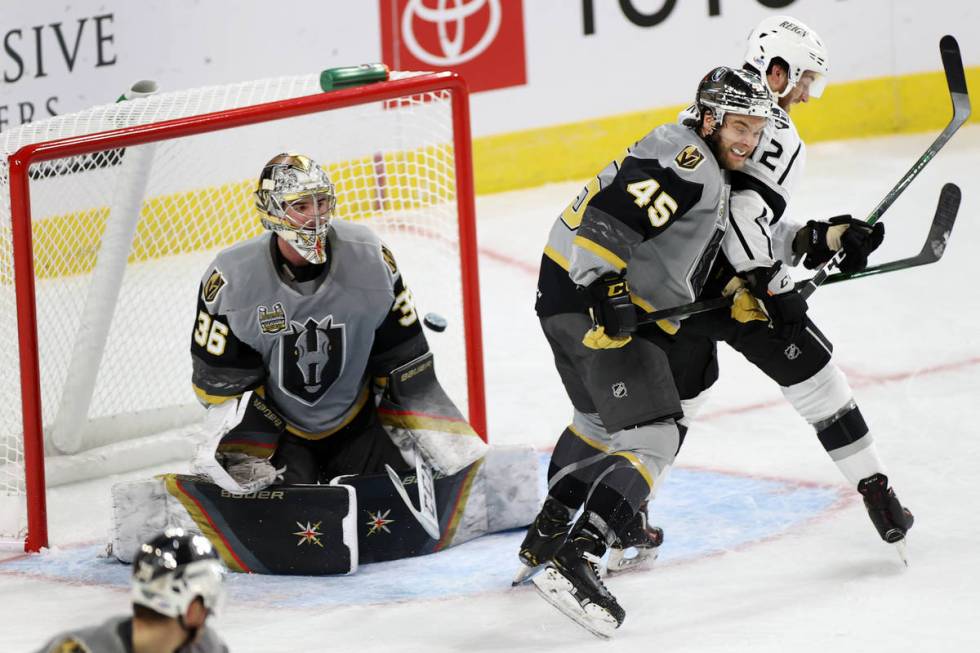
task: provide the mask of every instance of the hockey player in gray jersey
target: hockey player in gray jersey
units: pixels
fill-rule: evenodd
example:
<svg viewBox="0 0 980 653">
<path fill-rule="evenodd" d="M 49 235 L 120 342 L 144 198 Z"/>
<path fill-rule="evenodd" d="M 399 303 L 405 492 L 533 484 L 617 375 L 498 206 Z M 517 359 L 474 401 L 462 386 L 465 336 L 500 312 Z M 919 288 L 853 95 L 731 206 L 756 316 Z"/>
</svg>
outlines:
<svg viewBox="0 0 980 653">
<path fill-rule="evenodd" d="M 691 301 L 702 289 L 727 227 L 729 191 L 725 170 L 739 169 L 755 149 L 771 111 L 771 96 L 757 74 L 721 67 L 710 72 L 700 83 L 696 97 L 702 114 L 696 126 L 665 125 L 655 129 L 594 177 L 554 223 L 541 262 L 536 310 L 555 357 L 556 366 L 574 408 L 572 423 L 562 432 L 549 464 L 549 494 L 518 552 L 526 566 L 548 565 L 533 581 L 544 599 L 599 637 L 606 637 L 621 624 L 626 613 L 598 578 L 596 563 L 623 527 L 633 519 L 642 501 L 661 481 L 680 444 L 676 421 L 681 415 L 681 406 L 663 348 L 678 324 L 666 321 L 649 333 L 637 334 L 636 306 L 645 311 Z M 569 530 L 570 517 L 584 504 L 583 513 Z"/>
<path fill-rule="evenodd" d="M 900 543 L 914 520 L 910 512 L 902 507 L 890 486 L 872 437 L 844 375 L 832 359 L 832 345 L 806 315 L 806 304 L 795 290 L 785 268 L 801 262 L 812 270 L 828 260 L 838 248 L 845 251 L 840 270 L 853 273 L 866 267 L 868 254 L 878 247 L 884 235 L 884 225 L 878 222 L 873 228 L 846 215 L 825 221 L 794 222 L 785 214 L 788 200 L 805 167 L 806 149 L 789 114 L 793 105 L 821 95 L 829 69 L 827 53 L 821 38 L 802 22 L 784 15 L 764 19 L 749 37 L 745 68 L 765 74 L 766 82 L 778 99 L 774 119 L 753 156 L 740 171 L 732 173 L 731 221 L 719 258 L 701 297 L 738 292 L 731 316 L 719 311 L 686 318 L 669 355 L 686 414 L 681 423 L 682 437 L 718 375 L 716 341 L 725 341 L 780 385 L 786 399 L 816 431 L 819 441 L 849 483 L 862 495 L 873 524 L 885 542 Z M 633 523 L 627 543 L 645 545 L 642 523 Z M 611 554 L 611 569 L 624 562 L 620 551 Z M 681 121 L 692 119 L 697 110 L 690 109 L 681 115 Z M 653 531 L 653 538 L 662 540 L 662 532 Z"/>
<path fill-rule="evenodd" d="M 281 154 L 268 161 L 261 174 L 255 199 L 268 232 L 222 251 L 206 270 L 200 286 L 197 318 L 191 342 L 194 388 L 199 398 L 210 407 L 208 420 L 216 431 L 210 446 L 201 448 L 193 468 L 230 492 L 251 493 L 279 479 L 285 484 L 314 483 L 343 474 L 383 473 L 385 464 L 405 470 L 406 460 L 379 423 L 372 393 L 372 381 L 429 351 L 411 300 L 391 253 L 368 227 L 332 218 L 337 204 L 332 183 L 317 163 L 302 155 Z"/>
<path fill-rule="evenodd" d="M 58 634 L 37 653 L 147 653 L 161 651 L 172 651 L 182 653 L 227 653 L 228 648 L 218 635 L 206 625 L 207 618 L 219 610 L 224 596 L 223 584 L 226 571 L 208 540 L 202 536 L 188 534 L 180 529 L 170 529 L 142 545 L 134 558 L 131 595 L 133 607 L 133 616 L 122 616 L 111 619 L 99 626 L 74 630 Z"/>
</svg>

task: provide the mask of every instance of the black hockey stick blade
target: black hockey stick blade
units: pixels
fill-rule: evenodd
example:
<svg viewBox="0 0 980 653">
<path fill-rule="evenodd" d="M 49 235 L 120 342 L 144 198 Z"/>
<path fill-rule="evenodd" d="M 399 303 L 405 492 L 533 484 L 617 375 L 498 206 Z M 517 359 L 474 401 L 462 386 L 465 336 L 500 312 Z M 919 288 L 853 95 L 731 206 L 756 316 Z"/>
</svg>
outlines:
<svg viewBox="0 0 980 653">
<path fill-rule="evenodd" d="M 948 183 L 942 187 L 936 211 L 925 241 L 920 252 L 915 256 L 896 260 L 872 266 L 858 272 L 832 274 L 824 280 L 823 285 L 926 265 L 937 262 L 943 255 L 958 213 L 961 197 L 961 190 L 956 184 Z M 806 280 L 797 283 L 798 289 L 810 281 Z"/>
<path fill-rule="evenodd" d="M 870 213 L 866 220 L 868 224 L 875 224 L 886 211 L 965 122 L 971 113 L 971 108 L 959 46 L 954 37 L 947 35 L 940 40 L 940 49 L 953 109 L 953 116 L 939 135 L 909 170 Z M 806 299 L 823 283 L 830 274 L 830 268 L 838 266 L 844 255 L 842 250 L 838 250 L 830 260 L 823 264 L 799 292 Z"/>
<path fill-rule="evenodd" d="M 836 273 L 827 277 L 821 284 L 834 283 L 935 263 L 942 257 L 958 212 L 961 198 L 961 192 L 957 184 L 947 183 L 942 188 L 936 210 L 925 241 L 918 255 L 874 265 L 856 273 Z M 730 306 L 732 297 L 716 297 L 676 307 L 665 309 L 642 315 L 639 321 L 641 325 L 651 324 L 662 319 L 677 319 Z M 800 290 L 813 280 L 808 279 L 797 282 L 796 289 Z"/>
</svg>

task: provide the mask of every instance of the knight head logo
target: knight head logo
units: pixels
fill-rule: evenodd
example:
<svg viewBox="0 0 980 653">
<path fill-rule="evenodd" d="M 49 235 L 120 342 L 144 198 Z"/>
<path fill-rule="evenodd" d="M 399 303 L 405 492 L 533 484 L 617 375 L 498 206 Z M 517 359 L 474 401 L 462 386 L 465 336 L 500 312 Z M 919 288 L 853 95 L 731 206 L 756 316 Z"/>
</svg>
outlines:
<svg viewBox="0 0 980 653">
<path fill-rule="evenodd" d="M 345 357 L 345 324 L 333 324 L 333 315 L 318 321 L 310 318 L 302 324 L 290 320 L 290 328 L 282 336 L 280 347 L 280 385 L 285 392 L 306 405 L 315 405 L 343 372 Z"/>
</svg>

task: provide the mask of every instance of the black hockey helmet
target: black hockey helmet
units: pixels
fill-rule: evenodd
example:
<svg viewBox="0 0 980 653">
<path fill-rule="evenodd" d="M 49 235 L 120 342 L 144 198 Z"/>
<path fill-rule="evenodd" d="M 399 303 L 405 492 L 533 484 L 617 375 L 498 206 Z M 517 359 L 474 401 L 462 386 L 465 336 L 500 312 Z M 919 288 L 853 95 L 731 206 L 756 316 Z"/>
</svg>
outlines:
<svg viewBox="0 0 980 653">
<path fill-rule="evenodd" d="M 773 99 L 768 87 L 758 74 L 749 70 L 720 66 L 710 71 L 700 82 L 695 100 L 699 115 L 703 116 L 706 109 L 711 110 L 718 124 L 722 123 L 726 113 L 730 112 L 738 114 L 770 118 L 773 104 Z"/>
<path fill-rule="evenodd" d="M 223 584 L 226 570 L 210 542 L 201 535 L 187 533 L 181 528 L 171 528 L 140 546 L 133 563 L 132 602 L 172 618 L 182 618 L 195 598 L 201 597 L 208 612 L 215 613 L 220 607 L 224 594 Z"/>
</svg>

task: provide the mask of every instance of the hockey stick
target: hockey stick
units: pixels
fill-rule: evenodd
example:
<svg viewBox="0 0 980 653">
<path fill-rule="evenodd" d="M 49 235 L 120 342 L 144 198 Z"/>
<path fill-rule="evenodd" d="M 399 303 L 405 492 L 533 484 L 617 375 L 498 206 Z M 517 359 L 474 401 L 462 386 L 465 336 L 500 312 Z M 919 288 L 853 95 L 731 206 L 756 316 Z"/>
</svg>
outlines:
<svg viewBox="0 0 980 653">
<path fill-rule="evenodd" d="M 837 273 L 826 277 L 820 285 L 836 283 L 910 268 L 937 262 L 942 257 L 958 212 L 961 194 L 959 187 L 951 183 L 947 183 L 942 188 L 937 208 L 924 243 L 920 251 L 917 255 L 875 265 L 853 273 Z M 695 302 L 646 314 L 640 318 L 640 325 L 651 324 L 662 319 L 686 317 L 731 306 L 732 296 L 722 296 Z M 796 282 L 795 289 L 799 291 L 813 281 L 812 278 Z"/>
<path fill-rule="evenodd" d="M 441 531 L 437 515 L 434 486 L 431 470 L 428 465 L 416 451 L 416 483 L 418 488 L 419 504 L 419 509 L 416 509 L 398 473 L 386 463 L 385 468 L 394 487 L 408 509 L 416 520 L 431 538 L 437 541 L 441 539 Z"/>
<path fill-rule="evenodd" d="M 968 118 L 971 110 L 963 66 L 958 45 L 954 37 L 947 35 L 940 40 L 940 49 L 953 109 L 953 116 L 937 138 L 910 169 L 877 205 L 866 220 L 869 225 L 877 222 L 889 207 Z M 660 310 L 641 316 L 638 323 L 642 326 L 652 324 L 662 319 L 679 318 L 730 306 L 732 297 L 718 297 Z M 829 266 L 838 264 L 843 257 L 843 252 L 839 249 L 832 258 L 821 266 L 812 278 L 797 284 L 796 288 L 806 299 L 830 277 Z M 892 270 L 881 269 L 871 273 L 868 267 L 861 276 Z M 945 186 L 939 202 L 941 208 L 946 190 Z M 957 199 L 955 208 L 958 209 L 959 188 L 956 188 Z M 883 268 L 891 264 L 884 264 L 874 268 Z M 837 281 L 846 280 L 840 277 Z"/>
<path fill-rule="evenodd" d="M 866 220 L 869 225 L 875 224 L 906 188 L 966 121 L 971 113 L 971 108 L 962 61 L 958 44 L 954 36 L 946 35 L 940 40 L 940 49 L 953 109 L 953 115 L 949 122 L 937 138 L 919 158 L 912 167 L 886 195 L 872 211 Z M 799 292 L 805 300 L 823 283 L 830 274 L 829 267 L 839 265 L 844 256 L 842 248 L 818 269 L 814 275 Z"/>
<path fill-rule="evenodd" d="M 824 285 L 935 263 L 942 258 L 956 218 L 961 200 L 961 192 L 958 186 L 952 183 L 947 183 L 942 188 L 936 212 L 925 241 L 919 253 L 914 256 L 872 266 L 860 271 L 851 273 L 837 273 L 829 276 L 823 281 Z M 807 280 L 797 284 L 797 289 L 811 281 Z"/>
</svg>

